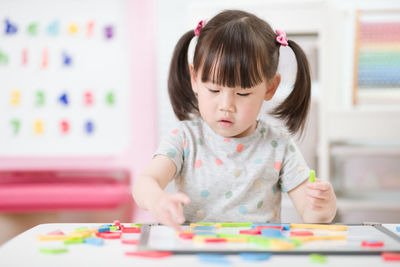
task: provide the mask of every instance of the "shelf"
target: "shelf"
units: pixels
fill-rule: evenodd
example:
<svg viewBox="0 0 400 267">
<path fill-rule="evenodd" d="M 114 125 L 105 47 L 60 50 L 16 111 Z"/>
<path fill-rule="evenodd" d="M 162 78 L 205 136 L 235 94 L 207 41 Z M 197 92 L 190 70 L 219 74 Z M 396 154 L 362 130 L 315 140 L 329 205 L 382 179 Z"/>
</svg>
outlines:
<svg viewBox="0 0 400 267">
<path fill-rule="evenodd" d="M 400 199 L 399 198 L 395 199 L 391 198 L 385 199 L 374 197 L 374 198 L 369 197 L 363 198 L 358 197 L 356 198 L 345 198 L 337 197 L 337 208 L 343 211 L 346 210 L 363 210 L 370 211 L 376 209 L 382 210 L 386 210 L 399 211 L 400 209 L 399 203 Z"/>
<path fill-rule="evenodd" d="M 364 88 L 362 89 L 358 89 L 357 92 L 358 101 L 358 105 L 384 105 L 385 107 L 388 105 L 393 105 L 400 106 L 400 88 Z"/>
<path fill-rule="evenodd" d="M 400 143 L 397 145 L 374 144 L 372 143 L 367 145 L 363 144 L 340 144 L 332 146 L 331 151 L 332 156 L 360 156 L 358 155 L 368 156 L 372 155 L 377 156 L 400 156 Z"/>
<path fill-rule="evenodd" d="M 400 107 L 373 107 L 369 108 L 361 107 L 357 108 L 344 110 L 328 111 L 326 120 L 327 132 L 326 130 L 327 136 L 330 142 L 351 141 L 367 142 L 373 140 L 384 140 L 387 142 L 398 142 L 400 135 Z"/>
</svg>

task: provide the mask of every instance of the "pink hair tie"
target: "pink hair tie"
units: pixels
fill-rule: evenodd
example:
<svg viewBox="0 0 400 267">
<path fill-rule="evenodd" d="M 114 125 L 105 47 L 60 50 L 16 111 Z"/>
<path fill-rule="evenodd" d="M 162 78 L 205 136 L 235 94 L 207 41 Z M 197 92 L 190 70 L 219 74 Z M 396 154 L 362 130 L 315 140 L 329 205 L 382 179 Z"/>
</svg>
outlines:
<svg viewBox="0 0 400 267">
<path fill-rule="evenodd" d="M 195 30 L 194 31 L 195 35 L 198 36 L 200 35 L 200 33 L 206 22 L 206 20 L 203 20 L 199 21 Z"/>
<path fill-rule="evenodd" d="M 276 36 L 276 41 L 282 45 L 283 46 L 288 46 L 288 39 L 285 33 L 286 32 L 284 32 L 280 30 L 276 30 L 277 38 Z"/>
</svg>

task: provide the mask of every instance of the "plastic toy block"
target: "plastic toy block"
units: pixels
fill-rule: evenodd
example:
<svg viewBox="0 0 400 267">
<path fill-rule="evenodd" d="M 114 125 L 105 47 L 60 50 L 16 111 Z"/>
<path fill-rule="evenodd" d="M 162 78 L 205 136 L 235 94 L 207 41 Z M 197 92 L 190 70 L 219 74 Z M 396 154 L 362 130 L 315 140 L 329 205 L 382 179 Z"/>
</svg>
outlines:
<svg viewBox="0 0 400 267">
<path fill-rule="evenodd" d="M 37 238 L 39 241 L 62 241 L 68 239 L 69 237 L 65 235 L 38 235 Z"/>
<path fill-rule="evenodd" d="M 122 233 L 141 233 L 141 228 L 137 227 L 123 227 L 122 229 Z"/>
<path fill-rule="evenodd" d="M 345 225 L 340 225 L 322 224 L 290 224 L 290 227 L 296 229 L 320 229 L 334 231 L 345 231 L 347 230 L 347 226 Z"/>
<path fill-rule="evenodd" d="M 221 223 L 221 227 L 251 227 L 252 225 L 252 223 L 249 223 L 243 222 L 241 223 Z"/>
<path fill-rule="evenodd" d="M 76 228 L 75 231 L 76 232 L 88 231 L 90 229 L 86 227 L 79 227 L 81 228 Z"/>
<path fill-rule="evenodd" d="M 68 249 L 65 247 L 60 247 L 58 248 L 39 248 L 39 251 L 42 253 L 51 254 L 55 254 L 68 252 Z"/>
<path fill-rule="evenodd" d="M 236 243 L 247 243 L 249 240 L 249 238 L 245 237 L 225 237 L 225 238 L 227 242 Z"/>
<path fill-rule="evenodd" d="M 290 250 L 294 248 L 296 246 L 292 243 L 294 242 L 290 242 L 281 240 L 272 240 L 270 245 L 271 249 L 276 250 Z"/>
<path fill-rule="evenodd" d="M 207 237 L 208 236 L 195 236 L 192 238 L 193 242 L 203 243 Z"/>
<path fill-rule="evenodd" d="M 314 170 L 310 170 L 309 179 L 310 182 L 313 183 L 315 182 L 315 171 Z"/>
<path fill-rule="evenodd" d="M 100 233 L 101 232 L 109 232 L 110 231 L 110 227 L 112 226 L 104 226 L 106 227 L 101 227 L 96 230 Z"/>
<path fill-rule="evenodd" d="M 310 261 L 316 263 L 325 263 L 327 261 L 326 256 L 319 254 L 310 254 Z"/>
<path fill-rule="evenodd" d="M 362 241 L 361 245 L 364 247 L 382 247 L 384 246 L 384 242 L 383 241 L 369 240 L 365 240 L 367 241 Z"/>
<path fill-rule="evenodd" d="M 80 244 L 84 243 L 84 239 L 79 237 L 71 237 L 73 238 L 69 238 L 65 240 L 64 239 L 64 244 L 68 245 L 73 244 Z"/>
<path fill-rule="evenodd" d="M 185 239 L 194 239 L 192 238 L 196 235 L 193 233 L 180 233 L 179 236 L 180 238 Z"/>
<path fill-rule="evenodd" d="M 193 231 L 216 231 L 216 227 L 214 226 L 207 226 L 203 225 L 199 225 L 192 228 Z"/>
<path fill-rule="evenodd" d="M 158 258 L 162 258 L 169 257 L 173 255 L 171 252 L 163 251 L 134 251 L 130 252 L 125 252 L 125 255 L 130 256 L 142 257 L 149 258 L 154 258 L 154 259 Z"/>
<path fill-rule="evenodd" d="M 298 247 L 302 245 L 302 242 L 296 238 L 289 238 L 288 240 L 293 243 L 295 247 Z"/>
<path fill-rule="evenodd" d="M 271 245 L 271 239 L 260 236 L 249 236 L 248 238 L 248 242 L 263 246 L 268 247 Z"/>
<path fill-rule="evenodd" d="M 57 230 L 47 233 L 47 235 L 65 235 L 64 232 L 60 231 L 62 230 L 57 229 Z"/>
<path fill-rule="evenodd" d="M 209 243 L 224 243 L 228 241 L 224 238 L 212 237 L 214 238 L 207 237 L 209 238 L 205 238 L 204 242 Z"/>
<path fill-rule="evenodd" d="M 216 229 L 220 229 L 221 227 L 221 223 L 191 223 L 190 226 L 191 230 L 192 229 L 198 226 L 212 226 L 216 228 Z"/>
<path fill-rule="evenodd" d="M 382 259 L 385 261 L 400 261 L 400 253 L 383 252 L 381 255 Z"/>
<path fill-rule="evenodd" d="M 267 253 L 241 253 L 237 254 L 244 260 L 249 261 L 260 261 L 269 260 L 272 255 L 273 254 Z"/>
<path fill-rule="evenodd" d="M 196 222 L 198 223 L 194 223 L 198 225 L 209 226 L 215 226 L 220 225 L 220 223 L 214 222 Z"/>
<path fill-rule="evenodd" d="M 300 236 L 314 236 L 314 233 L 310 231 L 291 231 L 290 234 L 291 237 Z"/>
<path fill-rule="evenodd" d="M 139 244 L 139 240 L 135 239 L 121 239 L 121 243 L 124 244 L 134 245 L 138 245 Z"/>
<path fill-rule="evenodd" d="M 194 233 L 190 230 L 184 230 L 180 232 L 176 232 L 178 236 L 180 233 Z"/>
<path fill-rule="evenodd" d="M 122 233 L 120 232 L 99 232 L 101 233 L 96 233 L 96 236 L 100 238 L 107 239 L 118 239 L 120 238 Z"/>
<path fill-rule="evenodd" d="M 252 235 L 260 235 L 261 233 L 262 232 L 258 229 L 250 229 L 248 230 L 241 230 L 240 229 L 239 234 Z"/>
<path fill-rule="evenodd" d="M 268 223 L 254 223 L 251 228 L 254 229 L 258 227 L 259 226 L 276 226 L 283 227 L 283 230 L 290 230 L 290 224 L 284 224 Z"/>
<path fill-rule="evenodd" d="M 281 230 L 277 229 L 270 228 L 266 228 L 261 230 L 261 235 L 268 238 L 282 238 L 284 237 Z"/>
<path fill-rule="evenodd" d="M 102 246 L 104 244 L 104 240 L 100 238 L 93 237 L 89 237 L 85 239 L 84 238 L 84 243 L 97 246 Z"/>
<path fill-rule="evenodd" d="M 92 230 L 86 230 L 88 231 L 76 232 L 72 233 L 68 235 L 70 237 L 85 238 L 92 236 L 93 232 L 94 233 L 96 232 Z"/>
<path fill-rule="evenodd" d="M 226 255 L 220 254 L 213 254 L 201 253 L 196 255 L 199 257 L 200 262 L 208 264 L 218 264 L 229 265 L 232 263 L 227 259 Z"/>
<path fill-rule="evenodd" d="M 227 242 L 226 238 L 222 238 L 214 236 L 195 236 L 191 239 L 195 242 L 204 243 L 204 242 L 211 243 L 218 243 Z"/>
<path fill-rule="evenodd" d="M 283 229 L 284 231 L 284 227 L 282 226 L 275 226 L 272 225 L 268 226 L 257 226 L 253 229 L 261 231 L 263 229 L 269 229 L 267 228 L 273 229 L 277 229 L 282 231 Z"/>
</svg>

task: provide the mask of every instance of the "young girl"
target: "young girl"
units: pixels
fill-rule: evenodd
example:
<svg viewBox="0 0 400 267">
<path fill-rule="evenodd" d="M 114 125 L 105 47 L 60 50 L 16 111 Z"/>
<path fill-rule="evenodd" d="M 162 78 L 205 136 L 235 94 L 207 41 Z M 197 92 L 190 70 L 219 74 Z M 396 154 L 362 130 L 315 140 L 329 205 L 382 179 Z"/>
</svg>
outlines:
<svg viewBox="0 0 400 267">
<path fill-rule="evenodd" d="M 263 102 L 271 100 L 280 82 L 280 75 L 276 73 L 279 59 L 279 46 L 289 46 L 293 51 L 297 61 L 297 74 L 293 91 L 271 114 L 283 120 L 291 134 L 302 132 L 309 108 L 310 96 L 310 77 L 308 63 L 303 51 L 295 42 L 288 40 L 282 31 L 273 31 L 269 24 L 254 15 L 242 11 L 228 10 L 217 15 L 208 22 L 201 21 L 196 28 L 183 35 L 176 45 L 171 64 L 168 85 L 170 99 L 175 113 L 180 121 L 179 126 L 163 139 L 151 162 L 135 182 L 133 189 L 134 198 L 140 207 L 149 211 L 157 221 L 180 230 L 180 224 L 187 220 L 191 222 L 202 221 L 225 222 L 280 222 L 281 192 L 287 192 L 303 220 L 307 222 L 331 222 L 336 212 L 336 198 L 330 183 L 318 179 L 315 183 L 308 183 L 309 169 L 293 140 L 284 129 L 270 126 L 267 121 L 256 120 Z M 192 65 L 188 64 L 188 46 L 195 35 L 197 39 Z M 173 178 L 180 192 L 171 194 L 162 191 L 166 186 Z"/>
</svg>

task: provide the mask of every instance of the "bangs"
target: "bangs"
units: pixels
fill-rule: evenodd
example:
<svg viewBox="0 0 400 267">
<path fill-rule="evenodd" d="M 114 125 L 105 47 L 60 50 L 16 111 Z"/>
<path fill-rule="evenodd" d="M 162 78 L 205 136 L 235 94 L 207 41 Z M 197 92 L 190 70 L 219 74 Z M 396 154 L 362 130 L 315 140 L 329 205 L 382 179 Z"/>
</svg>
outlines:
<svg viewBox="0 0 400 267">
<path fill-rule="evenodd" d="M 194 69 L 198 70 L 200 66 L 202 66 L 200 75 L 202 82 L 211 82 L 218 85 L 232 88 L 236 87 L 247 88 L 253 87 L 261 83 L 265 78 L 269 78 L 267 72 L 269 63 L 266 61 L 262 61 L 262 59 L 266 60 L 267 56 L 267 47 L 263 47 L 263 41 L 248 27 L 243 23 L 232 23 L 222 27 L 218 30 L 206 40 L 203 40 L 206 48 L 199 52 L 200 64 Z"/>
</svg>

